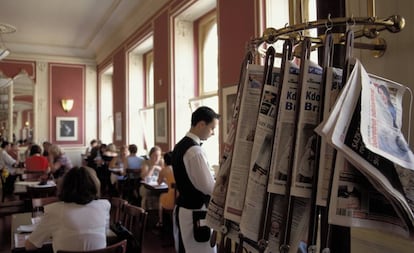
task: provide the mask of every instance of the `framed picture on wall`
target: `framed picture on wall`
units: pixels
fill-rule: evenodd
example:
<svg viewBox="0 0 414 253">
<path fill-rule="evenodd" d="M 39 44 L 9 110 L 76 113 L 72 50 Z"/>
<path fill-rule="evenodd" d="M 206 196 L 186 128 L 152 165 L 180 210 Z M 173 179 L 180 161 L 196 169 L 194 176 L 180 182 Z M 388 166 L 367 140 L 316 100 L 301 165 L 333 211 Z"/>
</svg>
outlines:
<svg viewBox="0 0 414 253">
<path fill-rule="evenodd" d="M 155 104 L 155 141 L 158 143 L 167 143 L 167 105 L 166 101 L 161 103 Z"/>
<path fill-rule="evenodd" d="M 115 140 L 117 141 L 121 141 L 122 139 L 122 113 L 120 112 L 116 112 L 115 115 Z"/>
<path fill-rule="evenodd" d="M 223 126 L 223 137 L 225 141 L 227 138 L 230 127 L 233 111 L 234 104 L 236 103 L 237 93 L 237 85 L 236 85 L 224 88 L 223 89 L 222 95 L 223 103 L 223 112 L 222 116 Z"/>
<path fill-rule="evenodd" d="M 59 141 L 77 141 L 78 139 L 78 128 L 77 126 L 78 122 L 77 117 L 56 117 L 56 140 Z"/>
</svg>

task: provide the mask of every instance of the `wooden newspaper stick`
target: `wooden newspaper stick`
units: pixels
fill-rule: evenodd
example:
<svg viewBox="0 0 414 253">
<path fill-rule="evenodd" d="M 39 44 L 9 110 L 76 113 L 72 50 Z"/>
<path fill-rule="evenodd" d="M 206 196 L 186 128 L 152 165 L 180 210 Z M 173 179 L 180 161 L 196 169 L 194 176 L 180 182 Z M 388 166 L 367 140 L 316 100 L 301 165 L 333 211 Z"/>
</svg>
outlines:
<svg viewBox="0 0 414 253">
<path fill-rule="evenodd" d="M 332 245 L 333 246 L 332 250 L 341 250 L 341 252 L 349 252 L 350 250 L 349 240 L 350 240 L 350 228 L 341 228 L 337 226 L 329 224 L 328 219 L 330 201 L 332 192 L 328 190 L 327 204 L 325 209 L 321 209 L 321 249 L 323 253 L 329 253 Z M 343 67 L 342 86 L 344 86 L 349 76 L 352 69 L 351 63 L 353 55 L 354 32 L 350 30 L 346 32 L 345 53 L 345 63 Z M 332 238 L 336 236 L 336 234 L 340 234 L 344 239 L 337 242 L 339 243 L 332 244 Z M 337 152 L 335 148 L 333 151 L 333 156 L 331 168 L 334 170 L 335 163 Z M 332 171 L 330 176 L 329 183 L 329 189 L 332 189 L 332 184 L 334 171 Z"/>
<path fill-rule="evenodd" d="M 268 193 L 264 202 L 264 207 L 265 213 L 264 218 L 262 225 L 263 230 L 260 231 L 259 238 L 263 238 L 258 241 L 259 249 L 263 250 L 267 247 L 271 225 L 271 218 L 273 210 L 273 201 L 274 193 Z M 292 60 L 293 50 L 294 43 L 293 40 L 286 40 L 283 45 L 282 58 L 280 74 L 278 89 L 276 106 L 275 110 L 279 112 L 280 98 L 285 71 L 285 67 L 288 61 Z M 272 143 L 272 147 L 268 147 L 274 149 L 274 143 Z M 268 182 L 271 180 L 268 178 Z"/>
<path fill-rule="evenodd" d="M 292 173 L 294 160 L 294 155 L 289 157 L 288 172 L 286 186 L 286 192 L 285 196 L 287 200 L 286 206 L 287 206 L 284 217 L 284 222 L 280 240 L 280 253 L 288 253 L 290 248 L 290 238 L 293 216 L 295 197 L 291 195 L 292 177 L 293 177 Z M 310 59 L 311 45 L 311 40 L 306 38 L 302 43 L 302 50 L 300 71 L 299 80 L 296 96 L 297 98 L 296 102 L 299 106 L 301 102 L 300 100 L 303 80 L 305 71 L 304 67 L 305 59 Z M 299 125 L 295 124 L 295 128 L 293 132 L 293 140 L 296 140 L 297 136 L 298 126 Z M 300 109 L 297 107 L 295 115 L 295 121 L 297 121 L 299 115 Z M 295 148 L 293 144 L 291 147 L 292 155 Z"/>
<path fill-rule="evenodd" d="M 323 168 L 319 168 L 321 142 L 321 138 L 318 134 L 316 140 L 315 161 L 313 169 L 312 185 L 311 198 L 311 206 L 309 219 L 308 236 L 308 252 L 311 253 L 316 252 L 317 239 L 318 229 L 319 207 L 317 205 L 317 195 L 319 176 L 319 169 L 325 169 Z M 324 101 L 325 93 L 327 68 L 332 66 L 333 53 L 334 46 L 332 34 L 328 33 L 325 38 L 323 60 L 322 64 L 323 72 L 322 81 L 320 87 L 320 94 L 321 100 L 319 107 L 319 123 L 323 121 L 324 103 L 321 101 Z"/>
<path fill-rule="evenodd" d="M 272 79 L 273 77 L 272 72 L 273 74 L 274 61 L 276 54 L 276 53 L 275 49 L 271 46 L 267 49 L 266 54 L 266 60 L 264 70 L 264 77 L 263 84 L 265 85 L 274 83 Z M 261 218 L 261 228 L 264 228 L 264 223 L 265 225 L 268 219 L 268 205 L 267 207 L 268 199 L 268 194 L 266 194 L 266 196 L 264 200 L 264 205 L 262 210 L 265 210 L 265 214 Z M 263 238 L 264 233 L 264 229 L 262 229 L 259 233 L 259 238 Z M 258 244 L 264 245 L 262 244 L 266 241 L 260 240 L 258 241 L 262 241 Z M 278 109 L 276 106 L 275 110 L 278 111 Z M 277 97 L 277 98 L 278 100 L 280 92 Z M 276 102 L 276 105 L 278 105 L 278 102 Z M 266 245 L 263 246 L 266 247 Z M 262 96 L 263 98 L 263 93 Z M 273 147 L 268 147 L 271 148 Z"/>
</svg>

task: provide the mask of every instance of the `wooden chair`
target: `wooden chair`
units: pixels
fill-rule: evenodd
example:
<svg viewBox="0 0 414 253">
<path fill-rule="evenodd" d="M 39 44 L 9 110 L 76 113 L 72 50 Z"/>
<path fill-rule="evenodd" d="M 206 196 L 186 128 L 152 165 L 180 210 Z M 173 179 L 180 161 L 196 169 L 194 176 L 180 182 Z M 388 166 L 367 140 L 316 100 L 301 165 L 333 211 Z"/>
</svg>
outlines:
<svg viewBox="0 0 414 253">
<path fill-rule="evenodd" d="M 129 200 L 130 202 L 135 199 L 133 198 L 139 198 L 135 200 L 137 203 L 141 203 L 141 202 L 139 194 L 139 190 L 141 179 L 141 169 L 134 169 L 126 168 L 125 171 L 127 177 L 122 188 L 122 192 L 121 193 L 124 198 Z M 137 196 L 134 195 L 136 192 Z"/>
<path fill-rule="evenodd" d="M 12 201 L 8 201 L 0 203 L 0 217 L 3 217 L 12 215 L 18 213 L 22 213 L 30 211 L 28 206 L 24 200 L 14 200 Z"/>
<path fill-rule="evenodd" d="M 124 209 L 125 211 L 125 218 L 123 223 L 126 228 L 133 234 L 139 245 L 139 248 L 138 253 L 142 252 L 142 244 L 147 223 L 147 218 L 148 214 L 143 208 L 129 204 L 126 204 Z"/>
<path fill-rule="evenodd" d="M 5 188 L 5 183 L 6 179 L 4 175 L 3 177 L 3 169 L 4 171 L 3 167 L 1 170 L 0 168 L 0 179 L 2 187 L 2 202 L 6 201 L 5 200 L 6 194 L 7 194 L 7 190 Z"/>
<path fill-rule="evenodd" d="M 40 179 L 41 178 L 47 176 L 47 173 L 42 171 L 34 171 L 26 170 L 23 175 L 24 182 L 25 181 L 39 181 Z"/>
<path fill-rule="evenodd" d="M 30 199 L 37 198 L 41 198 L 57 196 L 57 188 L 56 186 L 38 187 L 28 186 L 26 188 L 27 190 L 27 194 Z"/>
<path fill-rule="evenodd" d="M 127 206 L 128 202 L 128 201 L 118 197 L 112 197 L 108 199 L 111 204 L 110 215 L 110 224 L 113 224 L 119 221 L 123 222 L 124 220 L 125 213 L 124 210 L 126 204 Z"/>
<path fill-rule="evenodd" d="M 124 253 L 126 252 L 127 242 L 126 240 L 123 240 L 119 242 L 106 247 L 106 248 L 94 250 L 86 251 L 70 251 L 58 250 L 57 253 Z"/>
</svg>

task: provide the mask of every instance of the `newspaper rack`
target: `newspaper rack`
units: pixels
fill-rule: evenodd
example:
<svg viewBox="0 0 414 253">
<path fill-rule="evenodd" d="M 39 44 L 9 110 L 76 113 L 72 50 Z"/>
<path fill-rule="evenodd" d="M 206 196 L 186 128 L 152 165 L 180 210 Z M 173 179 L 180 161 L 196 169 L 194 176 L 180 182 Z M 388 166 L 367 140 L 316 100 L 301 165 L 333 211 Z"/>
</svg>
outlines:
<svg viewBox="0 0 414 253">
<path fill-rule="evenodd" d="M 325 61 L 323 68 L 331 63 L 333 56 L 333 50 L 329 49 L 334 44 L 340 44 L 345 45 L 346 51 L 345 56 L 344 81 L 350 73 L 349 60 L 352 56 L 352 49 L 357 48 L 379 51 L 377 57 L 382 55 L 386 49 L 385 40 L 380 40 L 378 44 L 367 44 L 353 41 L 356 38 L 364 37 L 370 39 L 377 39 L 381 31 L 388 31 L 392 33 L 400 32 L 405 26 L 405 19 L 397 14 L 386 18 L 366 17 L 356 17 L 329 18 L 284 27 L 280 29 L 268 28 L 264 31 L 262 37 L 256 38 L 249 41 L 247 51 L 251 53 L 257 52 L 261 46 L 266 48 L 280 40 L 289 41 L 294 44 L 298 44 L 304 42 L 309 43 L 309 49 L 313 50 L 324 46 Z M 271 218 L 272 208 L 271 202 L 274 193 L 268 193 L 267 204 L 265 208 L 265 217 L 262 217 L 264 223 L 260 232 L 260 237 L 258 241 L 254 241 L 246 237 L 240 232 L 238 235 L 238 239 L 236 252 L 243 252 L 243 243 L 247 243 L 260 252 L 264 252 L 268 244 L 267 240 Z M 308 252 L 316 252 L 316 235 L 318 228 L 317 216 L 323 215 L 327 212 L 315 204 L 314 196 L 312 191 L 312 204 L 308 235 Z M 288 237 L 280 243 L 280 252 L 288 252 L 290 247 L 289 242 L 290 227 L 287 223 L 284 228 L 279 228 L 283 235 Z M 221 245 L 226 239 L 226 235 L 230 229 L 229 224 L 225 218 L 219 232 L 222 234 Z M 324 252 L 329 252 L 329 239 L 330 233 L 326 231 L 325 238 L 322 238 L 321 250 Z M 317 37 L 310 37 L 302 34 L 303 31 L 318 28 L 321 34 Z M 294 55 L 309 54 L 305 47 L 305 45 L 294 51 Z M 290 199 L 286 203 L 287 218 L 292 211 L 293 206 Z M 348 28 L 346 33 L 336 33 L 332 32 L 333 27 Z M 328 227 L 320 228 L 331 232 L 331 228 L 325 221 Z M 224 249 L 223 244 L 220 249 L 228 253 L 228 249 Z M 288 189 L 286 197 L 291 197 Z M 250 61 L 252 61 L 252 54 L 250 54 Z M 318 170 L 320 168 L 315 168 L 314 172 Z M 313 187 L 313 191 L 316 191 L 316 187 Z M 277 57 L 282 55 L 276 53 Z M 354 29 L 359 26 L 361 29 Z M 290 187 L 288 182 L 286 187 Z M 322 240 L 326 240 L 324 244 Z"/>
</svg>

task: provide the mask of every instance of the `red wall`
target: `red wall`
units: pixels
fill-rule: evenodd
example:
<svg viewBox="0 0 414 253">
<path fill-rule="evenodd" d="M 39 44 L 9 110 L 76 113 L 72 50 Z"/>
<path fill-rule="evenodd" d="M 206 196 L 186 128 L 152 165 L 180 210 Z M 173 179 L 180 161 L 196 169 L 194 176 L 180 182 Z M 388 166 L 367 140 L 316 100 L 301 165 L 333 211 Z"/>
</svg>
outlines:
<svg viewBox="0 0 414 253">
<path fill-rule="evenodd" d="M 36 83 L 35 76 L 36 78 L 35 66 L 35 62 L 33 61 L 25 61 L 7 60 L 4 60 L 0 61 L 0 71 L 2 71 L 4 75 L 11 78 L 15 76 L 21 72 L 23 70 L 27 72 L 30 78 L 31 77 Z"/>
<path fill-rule="evenodd" d="M 118 147 L 125 144 L 126 137 L 125 133 L 126 125 L 126 111 L 127 113 L 126 103 L 127 99 L 126 94 L 126 72 L 127 74 L 126 65 L 126 54 L 125 49 L 121 48 L 114 54 L 113 61 L 113 109 L 114 109 L 113 113 L 114 117 L 116 112 L 121 112 L 122 116 L 122 141 L 115 141 L 115 136 L 113 137 L 114 143 Z"/>
<path fill-rule="evenodd" d="M 256 37 L 255 32 L 255 23 L 253 22 L 255 19 L 255 1 L 225 0 L 217 0 L 218 26 L 219 54 L 219 83 L 222 88 L 233 85 L 238 83 L 241 63 L 246 52 L 246 46 L 250 39 Z"/>
<path fill-rule="evenodd" d="M 85 93 L 84 89 L 85 79 L 85 65 L 80 65 L 49 63 L 49 107 L 50 112 L 49 116 L 50 124 L 50 140 L 54 143 L 64 146 L 65 145 L 77 146 L 78 145 L 84 145 L 84 113 L 85 109 L 84 102 Z M 56 117 L 77 117 L 77 141 L 56 141 Z M 61 99 L 74 99 L 74 106 L 70 112 L 63 111 L 61 104 Z"/>
<path fill-rule="evenodd" d="M 122 131 L 123 140 L 125 140 L 126 127 L 125 114 L 127 110 L 125 102 L 127 98 L 125 96 L 127 69 L 126 61 L 127 53 L 126 49 L 131 47 L 151 31 L 151 26 L 154 37 L 154 69 L 155 95 L 154 100 L 156 104 L 167 101 L 168 108 L 172 107 L 169 100 L 170 82 L 170 64 L 171 60 L 170 55 L 169 32 L 170 13 L 194 1 L 192 0 L 172 0 L 163 8 L 145 23 L 120 46 L 114 52 L 110 52 L 107 58 L 98 64 L 98 72 L 112 62 L 114 69 L 113 79 L 114 87 L 114 113 L 121 110 L 123 116 Z M 219 52 L 219 83 L 220 89 L 237 83 L 239 78 L 240 66 L 246 52 L 246 45 L 249 40 L 257 36 L 255 33 L 255 14 L 257 1 L 223 0 L 217 0 Z M 157 143 L 164 151 L 173 145 Z M 168 117 L 168 129 L 171 129 L 171 116 L 169 112 Z M 115 145 L 121 145 L 125 141 L 121 141 Z"/>
<path fill-rule="evenodd" d="M 154 56 L 154 103 L 156 104 L 162 102 L 167 101 L 167 112 L 170 105 L 170 101 L 168 101 L 169 95 L 169 64 L 170 60 L 169 53 L 169 44 L 168 40 L 169 36 L 169 22 L 168 24 L 169 19 L 168 12 L 164 11 L 161 15 L 156 18 L 154 22 L 154 50 L 153 48 Z M 160 143 L 155 143 L 158 145 L 164 150 L 168 150 L 169 147 L 168 144 Z M 168 125 L 166 129 L 170 129 Z M 169 138 L 167 135 L 167 141 Z M 166 121 L 170 122 L 169 120 Z"/>
</svg>

